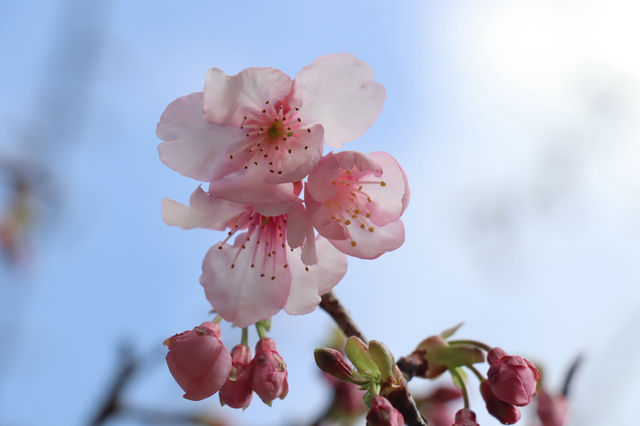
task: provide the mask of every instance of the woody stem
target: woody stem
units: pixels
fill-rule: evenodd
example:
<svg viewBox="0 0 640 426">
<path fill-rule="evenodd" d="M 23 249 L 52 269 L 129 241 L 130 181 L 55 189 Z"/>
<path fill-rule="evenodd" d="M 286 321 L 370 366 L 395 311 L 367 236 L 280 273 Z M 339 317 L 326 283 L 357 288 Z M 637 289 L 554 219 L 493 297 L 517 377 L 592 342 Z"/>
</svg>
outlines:
<svg viewBox="0 0 640 426">
<path fill-rule="evenodd" d="M 351 317 L 349 313 L 332 291 L 323 295 L 319 305 L 323 310 L 329 314 L 338 326 L 347 337 L 355 336 L 367 344 L 367 339 Z M 407 425 L 414 426 L 428 426 L 426 421 L 418 410 L 416 405 L 408 390 L 406 381 L 402 378 L 402 385 L 396 390 L 387 395 L 387 398 L 397 410 L 401 412 Z"/>
<path fill-rule="evenodd" d="M 347 337 L 355 336 L 367 344 L 367 339 L 351 317 L 349 313 L 332 291 L 325 294 L 321 297 L 320 307 L 331 316 L 338 326 Z"/>
</svg>

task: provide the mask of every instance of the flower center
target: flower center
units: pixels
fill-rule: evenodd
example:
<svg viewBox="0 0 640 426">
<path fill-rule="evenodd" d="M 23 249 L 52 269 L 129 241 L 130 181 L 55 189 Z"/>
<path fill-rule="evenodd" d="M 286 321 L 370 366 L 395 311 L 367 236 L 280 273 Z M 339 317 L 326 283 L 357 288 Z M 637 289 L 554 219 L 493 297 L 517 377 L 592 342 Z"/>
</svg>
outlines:
<svg viewBox="0 0 640 426">
<path fill-rule="evenodd" d="M 274 281 L 278 272 L 279 267 L 288 268 L 286 252 L 286 226 L 288 218 L 286 214 L 272 217 L 264 216 L 249 209 L 228 223 L 231 228 L 226 238 L 217 248 L 221 250 L 225 249 L 224 245 L 237 231 L 246 229 L 245 237 L 241 235 L 237 238 L 245 238 L 240 246 L 236 240 L 235 247 L 236 252 L 230 267 L 234 269 L 241 256 L 245 259 L 242 263 L 248 264 L 251 269 L 256 269 L 260 277 L 267 277 Z"/>
<path fill-rule="evenodd" d="M 306 144 L 306 136 L 312 129 L 303 126 L 298 115 L 299 108 L 293 108 L 281 101 L 274 103 L 267 101 L 264 108 L 260 111 L 254 110 L 248 110 L 243 118 L 240 128 L 245 131 L 245 139 L 234 146 L 229 155 L 230 161 L 240 161 L 245 170 L 251 167 L 258 167 L 271 174 L 283 174 L 283 170 L 292 157 L 309 148 Z"/>
<path fill-rule="evenodd" d="M 283 127 L 282 122 L 280 122 L 277 118 L 269 128 L 268 127 L 267 134 L 268 138 L 272 140 L 276 140 L 281 138 L 283 134 Z"/>
<path fill-rule="evenodd" d="M 369 232 L 374 232 L 374 225 L 369 219 L 371 215 L 369 207 L 374 202 L 364 188 L 371 185 L 386 187 L 386 182 L 379 180 L 364 180 L 365 176 L 362 176 L 363 179 L 355 179 L 352 175 L 351 171 L 347 170 L 339 175 L 337 179 L 330 183 L 338 189 L 338 195 L 334 198 L 325 202 L 325 204 L 330 210 L 332 214 L 332 219 L 341 224 L 347 228 L 353 225 Z M 354 247 L 358 244 L 353 238 L 350 244 Z"/>
</svg>

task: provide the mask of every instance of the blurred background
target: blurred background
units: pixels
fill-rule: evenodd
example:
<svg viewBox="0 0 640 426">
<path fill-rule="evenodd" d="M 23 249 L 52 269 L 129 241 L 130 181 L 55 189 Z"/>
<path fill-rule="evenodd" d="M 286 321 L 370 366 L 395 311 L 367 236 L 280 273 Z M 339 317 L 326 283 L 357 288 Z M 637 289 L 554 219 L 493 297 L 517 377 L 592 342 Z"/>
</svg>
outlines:
<svg viewBox="0 0 640 426">
<path fill-rule="evenodd" d="M 400 2 L 335 1 L 278 3 L 239 1 L 142 2 L 61 0 L 5 2 L 0 8 L 0 43 L 4 58 L 0 73 L 0 349 L 0 425 L 85 425 L 97 417 L 118 377 L 128 378 L 119 394 L 126 409 L 106 421 L 112 425 L 153 424 L 204 413 L 235 425 L 309 424 L 323 411 L 331 396 L 311 357 L 313 348 L 323 345 L 331 332 L 331 319 L 321 310 L 302 317 L 275 316 L 272 333 L 289 368 L 290 394 L 269 409 L 256 398 L 245 412 L 218 406 L 217 396 L 198 403 L 186 401 L 164 364 L 163 339 L 209 319 L 209 307 L 198 281 L 203 255 L 223 234 L 201 230 L 185 232 L 162 224 L 159 203 L 165 196 L 185 203 L 197 184 L 163 166 L 157 157 L 155 126 L 164 108 L 175 98 L 202 89 L 206 69 L 218 66 L 230 75 L 250 66 L 276 66 L 292 76 L 318 56 L 347 50 L 369 63 L 388 92 L 384 110 L 371 131 L 345 147 L 366 152 L 384 149 L 396 157 L 409 176 L 413 197 L 404 218 L 407 234 L 405 246 L 374 261 L 349 260 L 349 272 L 335 290 L 368 337 L 384 341 L 397 356 L 409 353 L 419 341 L 460 321 L 467 322 L 457 336 L 485 341 L 543 364 L 548 388 L 559 392 L 567 368 L 579 353 L 585 360 L 575 377 L 571 396 L 573 425 L 636 424 L 634 405 L 640 397 L 637 335 L 640 268 L 640 52 L 640 6 L 632 0 Z M 486 414 L 472 377 L 473 406 L 482 425 L 499 424 Z M 226 327 L 223 332 L 228 347 L 240 341 L 240 331 Z M 411 385 L 417 395 L 433 386 L 415 379 Z"/>
</svg>

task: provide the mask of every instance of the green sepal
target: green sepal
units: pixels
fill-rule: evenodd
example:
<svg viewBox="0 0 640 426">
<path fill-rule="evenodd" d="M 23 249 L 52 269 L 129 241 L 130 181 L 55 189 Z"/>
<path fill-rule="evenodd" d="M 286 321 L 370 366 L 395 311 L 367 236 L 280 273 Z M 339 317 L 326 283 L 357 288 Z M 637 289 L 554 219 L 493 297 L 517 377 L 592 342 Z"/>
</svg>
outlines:
<svg viewBox="0 0 640 426">
<path fill-rule="evenodd" d="M 354 336 L 350 336 L 345 343 L 345 353 L 347 357 L 360 373 L 369 378 L 379 378 L 380 374 L 380 371 L 377 365 L 374 361 L 369 353 L 367 345 L 361 340 Z"/>
<path fill-rule="evenodd" d="M 446 346 L 434 348 L 425 354 L 426 360 L 430 363 L 436 363 L 443 364 L 450 369 L 470 365 L 477 363 L 484 362 L 484 354 L 480 349 L 470 345 L 455 345 L 453 346 Z"/>
<path fill-rule="evenodd" d="M 270 318 L 263 320 L 257 322 L 256 325 L 258 325 L 263 328 L 266 332 L 270 332 L 271 327 L 272 323 L 272 319 Z"/>
<path fill-rule="evenodd" d="M 363 401 L 367 407 L 370 407 L 373 396 L 372 392 L 369 390 L 364 394 L 363 399 Z"/>
<path fill-rule="evenodd" d="M 377 366 L 381 374 L 380 380 L 384 382 L 393 374 L 395 363 L 393 355 L 389 349 L 381 342 L 374 340 L 369 341 L 368 353 Z"/>
<path fill-rule="evenodd" d="M 442 338 L 447 339 L 455 334 L 464 324 L 464 322 L 461 322 L 456 325 L 441 332 L 440 335 Z"/>
</svg>

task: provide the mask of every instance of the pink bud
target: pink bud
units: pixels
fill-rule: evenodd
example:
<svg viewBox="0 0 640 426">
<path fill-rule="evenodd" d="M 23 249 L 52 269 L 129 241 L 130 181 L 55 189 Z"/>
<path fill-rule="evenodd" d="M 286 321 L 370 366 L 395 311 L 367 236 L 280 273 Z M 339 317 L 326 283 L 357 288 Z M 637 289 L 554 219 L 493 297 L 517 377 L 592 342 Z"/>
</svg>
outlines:
<svg viewBox="0 0 640 426">
<path fill-rule="evenodd" d="M 256 355 L 252 362 L 251 381 L 253 389 L 266 404 L 270 405 L 273 400 L 277 398 L 284 399 L 288 392 L 288 386 L 286 365 L 283 359 L 277 351 L 277 347 L 273 339 L 265 337 L 259 340 L 256 346 Z"/>
<path fill-rule="evenodd" d="M 366 426 L 402 426 L 405 424 L 404 419 L 401 413 L 393 407 L 391 403 L 385 398 L 381 396 L 376 396 L 372 398 L 370 408 L 366 418 Z"/>
<path fill-rule="evenodd" d="M 451 426 L 480 426 L 476 421 L 476 416 L 474 412 L 467 408 L 461 408 L 455 415 L 455 423 Z"/>
<path fill-rule="evenodd" d="M 206 322 L 192 330 L 177 334 L 168 339 L 164 343 L 169 349 L 166 358 L 167 364 L 171 373 L 177 382 L 185 392 L 184 398 L 196 401 L 209 397 L 218 391 L 226 381 L 231 369 L 231 355 L 220 339 L 221 332 L 219 324 L 212 322 Z"/>
<path fill-rule="evenodd" d="M 537 381 L 542 377 L 539 371 L 527 360 L 519 356 L 513 356 L 507 355 L 501 348 L 493 348 L 488 354 L 488 358 L 491 365 L 487 373 L 487 377 L 494 395 L 504 402 L 518 406 L 524 406 L 530 403 L 532 395 L 535 395 Z"/>
<path fill-rule="evenodd" d="M 563 426 L 568 415 L 569 407 L 567 399 L 561 395 L 551 395 L 547 392 L 541 391 L 538 395 L 537 399 L 538 403 L 537 408 L 537 412 L 543 426 Z"/>
<path fill-rule="evenodd" d="M 251 376 L 251 365 L 252 353 L 249 346 L 240 344 L 235 346 L 232 350 L 231 354 L 232 366 L 231 372 L 226 382 L 220 390 L 219 395 L 221 404 L 225 404 L 233 408 L 245 408 L 250 404 L 252 397 L 252 390 L 250 382 Z"/>
<path fill-rule="evenodd" d="M 490 384 L 489 384 L 488 380 L 483 380 L 480 386 L 480 390 L 483 398 L 485 400 L 487 411 L 501 422 L 504 424 L 514 424 L 521 418 L 520 410 L 516 407 L 499 399 L 492 393 Z"/>
</svg>

